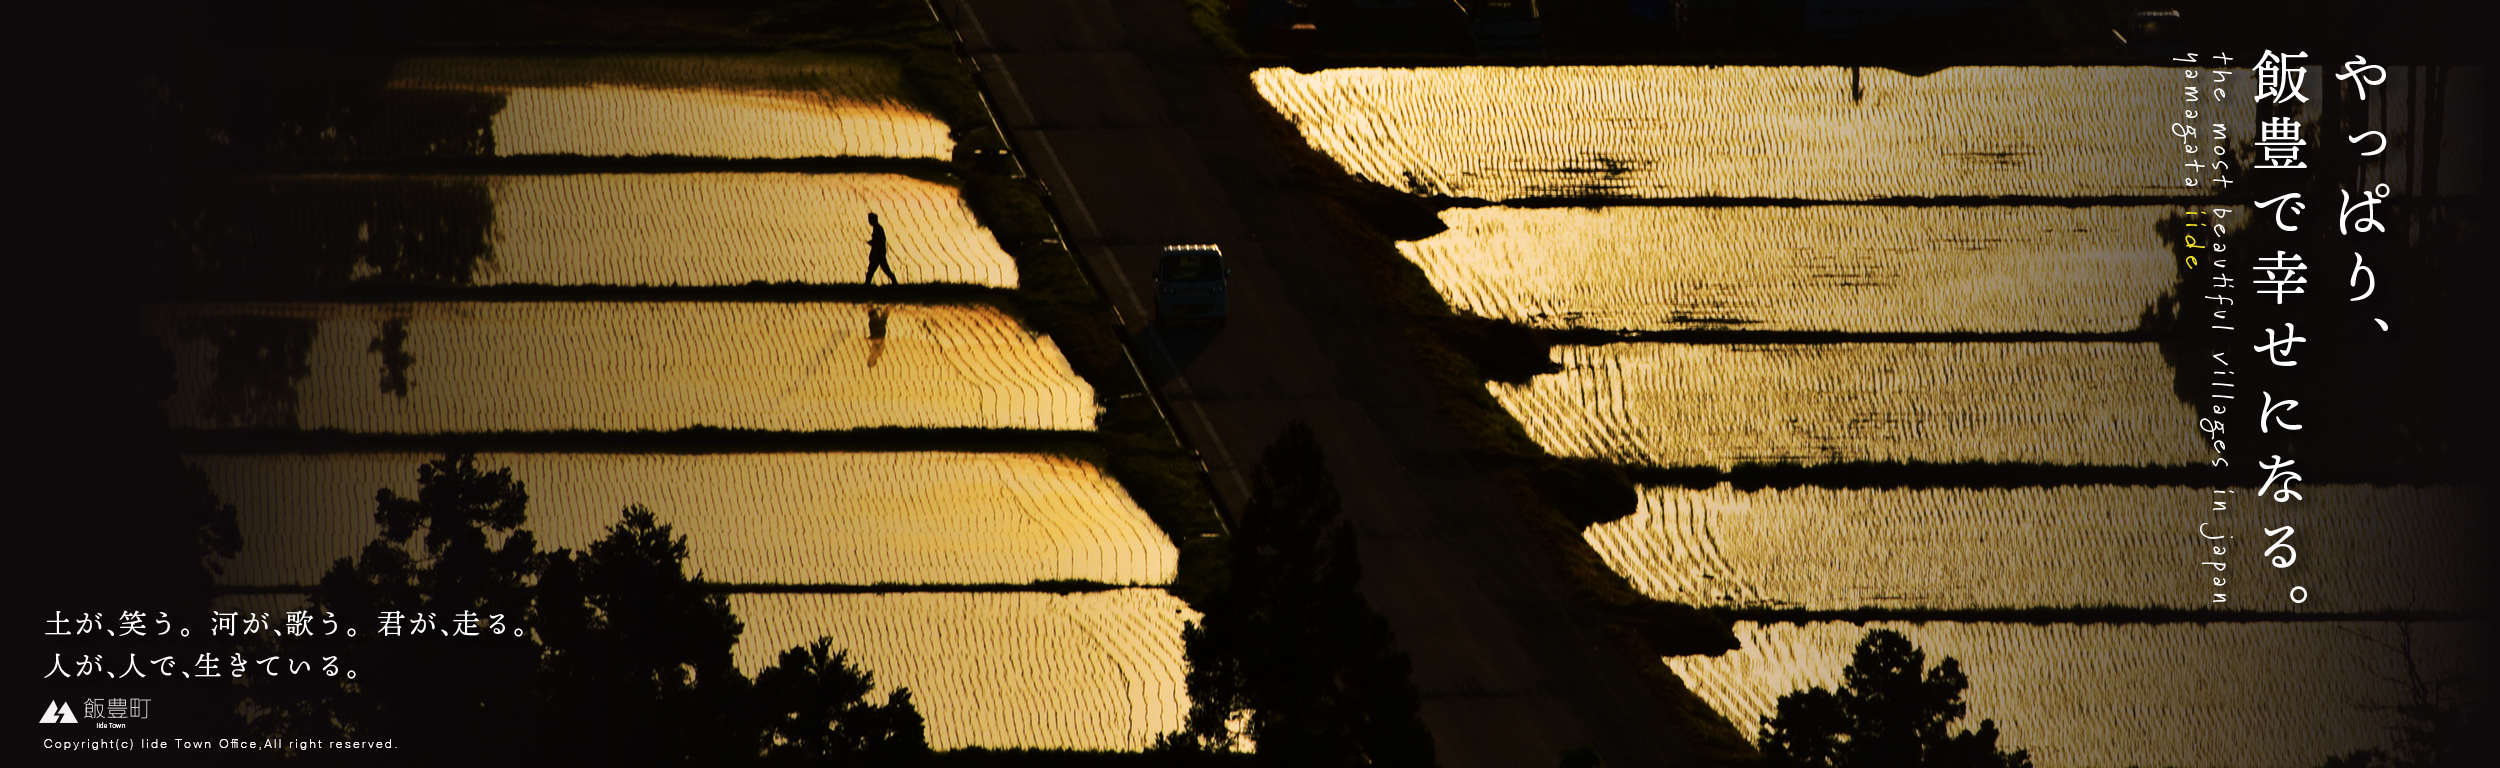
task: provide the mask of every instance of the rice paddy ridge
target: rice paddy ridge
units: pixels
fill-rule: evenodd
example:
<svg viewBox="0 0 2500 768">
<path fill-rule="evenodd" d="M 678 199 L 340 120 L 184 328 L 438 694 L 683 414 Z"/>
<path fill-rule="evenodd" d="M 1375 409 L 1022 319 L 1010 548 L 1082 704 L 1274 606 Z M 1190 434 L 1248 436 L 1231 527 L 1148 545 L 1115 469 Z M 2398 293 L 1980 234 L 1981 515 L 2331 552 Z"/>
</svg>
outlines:
<svg viewBox="0 0 2500 768">
<path fill-rule="evenodd" d="M 1397 245 L 1458 311 L 1541 328 L 1616 331 L 1721 330 L 1868 333 L 2123 333 L 2138 327 L 2145 313 L 2176 287 L 2177 276 L 2158 226 L 2177 206 L 2072 208 L 1718 208 L 1472 209 L 1443 211 L 1446 232 Z"/>
<path fill-rule="evenodd" d="M 496 198 L 496 250 L 482 281 L 551 284 L 739 284 L 753 282 L 850 283 L 864 260 L 865 216 L 876 215 L 898 234 L 891 251 L 897 278 L 913 283 L 949 283 L 1011 288 L 1017 283 L 1014 261 L 978 223 L 955 187 L 891 175 L 705 175 L 629 176 L 499 177 L 488 180 Z M 697 253 L 711 257 L 696 261 L 684 257 Z"/>
<path fill-rule="evenodd" d="M 1098 431 L 973 428 L 921 428 L 881 426 L 842 430 L 810 431 L 692 427 L 672 429 L 392 433 L 358 432 L 335 429 L 226 428 L 173 430 L 178 446 L 189 453 L 228 455 L 363 453 L 439 453 L 469 450 L 585 454 L 729 454 L 811 452 L 865 453 L 902 451 L 1013 452 L 1061 455 L 1096 462 L 1108 451 Z"/>
<path fill-rule="evenodd" d="M 1742 624 L 1736 629 L 1746 648 L 1717 657 L 1670 657 L 1665 663 L 1732 722 L 1753 723 L 1770 714 L 1778 696 L 1809 687 L 1835 685 L 1854 645 L 1872 628 L 1892 629 L 1905 635 L 1925 652 L 1928 666 L 1952 656 L 1972 683 L 1964 696 L 1970 722 L 1992 718 L 2004 734 L 2003 744 L 2025 747 L 2043 768 L 2101 765 L 2204 765 L 2290 768 L 2315 764 L 2319 757 L 2385 744 L 2391 734 L 2375 717 L 2355 716 L 2369 706 L 2403 702 L 2403 657 L 2393 651 L 2406 625 L 2379 623 L 2242 623 L 2133 625 L 1901 623 Z M 2421 659 L 2461 658 L 2487 624 L 2441 623 L 2412 626 Z M 2251 722 L 2272 734 L 2266 739 L 2231 739 Z M 2430 669 L 2433 677 L 2460 670 Z"/>
<path fill-rule="evenodd" d="M 701 285 L 606 285 L 505 283 L 481 287 L 376 281 L 317 286 L 186 284 L 172 287 L 164 303 L 203 304 L 268 304 L 385 306 L 416 303 L 620 304 L 625 303 L 786 304 L 834 304 L 976 308 L 1015 316 L 1022 308 L 1015 289 L 990 285 L 938 282 L 867 286 L 859 283 L 751 282 L 743 284 Z"/>
<path fill-rule="evenodd" d="M 2300 516 L 2305 565 L 2294 578 L 2250 555 L 2263 540 L 2241 515 L 2212 513 L 2195 529 L 2242 556 L 2209 556 L 2198 540 L 2181 541 L 2179 515 L 2218 497 L 2216 488 L 2099 486 L 2001 489 L 1933 488 L 1882 490 L 1806 488 L 1742 491 L 1724 485 L 1708 489 L 1644 488 L 1633 516 L 1588 527 L 1582 534 L 1610 567 L 1656 599 L 1716 607 L 1844 610 L 1857 607 L 1978 610 L 2098 604 L 2240 612 L 2255 595 L 2276 595 L 2298 583 L 2315 595 L 2301 610 L 2354 615 L 2393 611 L 2471 612 L 2494 607 L 2465 580 L 2440 572 L 2441 565 L 2471 556 L 2479 522 L 2452 511 L 2489 505 L 2488 494 L 2471 488 L 2310 485 L 2303 490 L 2311 511 Z M 2197 561 L 2225 563 L 2229 588 L 2205 588 L 2198 580 L 2207 569 Z M 2232 488 L 2222 499 L 2256 499 L 2253 488 Z M 2215 605 L 2212 592 L 2229 592 L 2237 601 Z"/>
<path fill-rule="evenodd" d="M 509 57 L 416 57 L 399 63 L 384 97 L 395 91 L 461 90 L 494 93 L 504 102 L 492 117 L 486 141 L 496 156 L 560 153 L 595 155 L 676 154 L 723 157 L 791 157 L 861 155 L 946 158 L 953 150 L 946 123 L 905 99 L 909 86 L 899 63 L 885 57 L 790 52 L 760 55 L 643 53 L 628 55 Z M 741 126 L 727 133 L 713 129 L 722 123 Z"/>
<path fill-rule="evenodd" d="M 769 158 L 724 157 L 667 153 L 632 155 L 587 155 L 576 153 L 547 153 L 505 157 L 426 156 L 362 158 L 276 158 L 253 163 L 247 173 L 211 166 L 192 171 L 221 171 L 217 176 L 242 179 L 318 175 L 355 176 L 473 176 L 500 175 L 561 176 L 591 174 L 671 175 L 693 173 L 811 174 L 888 174 L 959 186 L 961 167 L 940 158 L 904 158 L 852 155 Z"/>
<path fill-rule="evenodd" d="M 866 215 L 877 214 L 898 234 L 893 249 L 896 277 L 918 289 L 952 284 L 1012 289 L 1018 282 L 1015 262 L 977 221 L 955 185 L 886 173 L 616 173 L 545 175 L 341 175 L 257 176 L 235 181 L 189 225 L 202 252 L 176 289 L 193 297 L 238 285 L 310 292 L 389 286 L 491 287 L 518 286 L 713 287 L 771 284 L 862 288 L 858 270 L 865 262 Z"/>
<path fill-rule="evenodd" d="M 2152 344 L 2014 344 L 1755 346 L 1628 345 L 1556 348 L 1562 371 L 1519 385 L 1488 381 L 1486 388 L 1538 443 L 1556 455 L 1661 467 L 1696 465 L 1729 468 L 1741 463 L 1820 463 L 1854 460 L 1983 461 L 2064 464 L 2190 464 L 2202 462 L 2204 449 L 2191 432 L 2172 433 L 2171 425 L 2194 423 L 2193 415 L 2169 393 L 2170 370 Z"/>
<path fill-rule="evenodd" d="M 904 305 L 884 308 L 891 320 L 871 316 L 881 308 L 842 304 L 714 304 L 692 303 L 548 304 L 449 303 L 400 306 L 300 305 L 167 306 L 156 333 L 176 351 L 179 387 L 170 412 L 177 427 L 292 426 L 386 432 L 671 428 L 701 426 L 819 431 L 872 426 L 979 426 L 1054 429 L 1089 428 L 1097 411 L 1090 385 L 1075 375 L 1054 346 L 993 309 Z M 219 353 L 207 340 L 186 340 L 176 328 L 236 318 L 309 323 L 308 378 L 291 383 L 287 412 L 220 415 L 221 392 L 208 368 Z M 374 388 L 373 340 L 392 322 L 405 323 L 405 349 L 417 359 L 405 398 Z M 906 382 L 899 369 L 942 374 L 927 382 Z M 1031 386 L 1013 379 L 1037 375 L 1047 378 Z"/>
<path fill-rule="evenodd" d="M 542 547 L 583 548 L 600 537 L 627 505 L 645 506 L 691 541 L 687 567 L 723 584 L 856 585 L 899 584 L 1167 584 L 1174 576 L 1176 549 L 1124 490 L 1095 464 L 1057 454 L 891 451 L 867 453 L 631 454 L 485 454 L 481 464 L 510 468 L 531 493 L 528 527 Z M 258 586 L 315 584 L 336 558 L 352 555 L 381 532 L 370 511 L 376 487 L 411 495 L 422 454 L 191 456 L 221 500 L 237 507 L 245 539 L 258 544 L 224 566 L 221 584 Z"/>
<path fill-rule="evenodd" d="M 1724 484 L 1743 491 L 1810 487 L 1832 489 L 2007 488 L 2075 486 L 2191 486 L 2209 488 L 2221 486 L 2227 473 L 2206 465 L 2167 465 L 2053 464 L 2032 462 L 1848 460 L 1815 464 L 1740 462 L 1728 467 L 1686 466 L 1611 465 L 1629 481 L 1645 486 L 1706 490 Z M 2432 485 L 2467 482 L 2471 479 L 2443 476 L 2435 468 L 2417 467 L 2409 471 L 2357 471 L 2328 468 L 2308 476 L 2321 483 L 2388 485 Z M 1618 514 L 1631 514 L 1629 506 Z"/>
<path fill-rule="evenodd" d="M 2156 111 L 2120 109 L 2166 90 L 2175 74 L 2161 67 L 1959 67 L 1916 78 L 1893 72 L 1831 68 L 1560 66 L 1328 70 L 1307 74 L 1272 67 L 1251 73 L 1258 91 L 1291 119 L 1310 144 L 1338 158 L 1353 174 L 1415 193 L 1502 199 L 1514 197 L 1698 197 L 1867 199 L 1941 194 L 2046 197 L 2209 195 L 2163 183 L 2170 158 L 2158 145 L 2125 137 L 2155 135 L 2163 125 Z M 2224 109 L 2247 120 L 2246 105 Z M 1884 137 L 1875 143 L 1839 137 Z"/>
</svg>

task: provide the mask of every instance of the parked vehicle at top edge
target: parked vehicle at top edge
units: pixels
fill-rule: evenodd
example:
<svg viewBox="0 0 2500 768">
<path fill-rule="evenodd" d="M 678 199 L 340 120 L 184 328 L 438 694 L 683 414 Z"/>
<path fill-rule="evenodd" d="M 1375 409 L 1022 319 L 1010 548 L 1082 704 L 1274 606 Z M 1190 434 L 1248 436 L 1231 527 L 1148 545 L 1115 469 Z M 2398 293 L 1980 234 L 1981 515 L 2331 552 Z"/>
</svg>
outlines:
<svg viewBox="0 0 2500 768">
<path fill-rule="evenodd" d="M 1168 325 L 1178 322 L 1204 322 L 1221 328 L 1227 317 L 1226 295 L 1229 271 L 1218 246 L 1206 244 L 1164 246 L 1155 274 L 1157 289 L 1155 322 Z"/>
</svg>

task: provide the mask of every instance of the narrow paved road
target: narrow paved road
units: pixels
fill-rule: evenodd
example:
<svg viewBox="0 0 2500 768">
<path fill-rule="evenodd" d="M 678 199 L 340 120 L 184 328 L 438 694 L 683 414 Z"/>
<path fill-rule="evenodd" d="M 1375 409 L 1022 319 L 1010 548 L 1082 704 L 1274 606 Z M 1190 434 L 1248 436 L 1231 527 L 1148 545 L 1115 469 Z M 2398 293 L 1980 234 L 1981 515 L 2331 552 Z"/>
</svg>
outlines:
<svg viewBox="0 0 2500 768">
<path fill-rule="evenodd" d="M 1590 613 L 1575 606 L 1567 578 L 1492 478 L 1478 476 L 1463 459 L 1465 437 L 1439 413 L 1395 315 L 1374 300 L 1347 252 L 1303 193 L 1289 189 L 1237 68 L 1213 57 L 1189 26 L 1179 0 L 938 0 L 973 57 L 1026 164 L 1049 186 L 1072 239 L 1118 305 L 1179 425 L 1202 450 L 1228 503 L 1238 509 L 1249 467 L 1290 418 L 1311 422 L 1326 451 L 1362 540 L 1366 592 L 1409 650 L 1443 766 L 1552 766 L 1563 750 L 1589 744 L 1609 767 L 1690 764 L 1693 749 Z M 1220 332 L 1150 330 L 1153 261 L 1161 245 L 1205 242 L 1220 244 L 1233 268 L 1230 325 Z"/>
</svg>

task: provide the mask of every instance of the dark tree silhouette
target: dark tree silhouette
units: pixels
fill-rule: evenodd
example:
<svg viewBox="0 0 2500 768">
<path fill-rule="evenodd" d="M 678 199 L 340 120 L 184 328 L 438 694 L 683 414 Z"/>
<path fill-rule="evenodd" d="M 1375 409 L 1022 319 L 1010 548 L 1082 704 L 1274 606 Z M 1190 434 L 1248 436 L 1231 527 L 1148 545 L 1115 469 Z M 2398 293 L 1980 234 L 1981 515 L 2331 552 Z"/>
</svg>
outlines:
<svg viewBox="0 0 2500 768">
<path fill-rule="evenodd" d="M 1818 687 L 1781 696 L 1775 716 L 1763 718 L 1759 743 L 1766 765 L 1823 768 L 2027 768 L 2032 764 L 2026 750 L 2000 751 L 1997 746 L 1999 734 L 1992 720 L 1982 720 L 1979 731 L 1950 732 L 1951 725 L 1967 713 L 1960 696 L 1969 684 L 1957 661 L 1948 657 L 1935 669 L 1925 669 L 1925 654 L 1898 632 L 1876 629 L 1859 643 L 1838 692 Z"/>
<path fill-rule="evenodd" d="M 2397 639 L 2391 641 L 2354 631 L 2355 635 L 2389 653 L 2400 665 L 2400 675 L 2387 678 L 2404 692 L 2398 702 L 2365 707 L 2395 714 L 2393 742 L 2386 748 L 2364 748 L 2327 759 L 2322 768 L 2433 768 L 2492 765 L 2493 749 L 2485 735 L 2491 732 L 2490 712 L 2484 710 L 2483 695 L 2488 692 L 2469 674 L 2428 670 L 2438 660 L 2417 649 L 2415 630 L 2411 623 L 2399 623 Z"/>
<path fill-rule="evenodd" d="M 883 705 L 869 705 L 865 697 L 873 688 L 873 675 L 848 662 L 844 652 L 832 649 L 830 639 L 820 639 L 811 645 L 783 651 L 777 666 L 760 671 L 755 681 L 770 738 L 767 756 L 776 764 L 807 765 L 841 762 L 880 764 L 903 762 L 926 752 L 924 725 L 907 688 L 897 688 Z"/>
<path fill-rule="evenodd" d="M 1434 766 L 1434 744 L 1417 714 L 1421 698 L 1409 680 L 1410 665 L 1385 622 L 1355 590 L 1360 578 L 1356 540 L 1318 443 L 1307 424 L 1291 423 L 1252 472 L 1253 493 L 1232 542 L 1231 582 L 1208 610 L 1205 624 L 1184 631 L 1184 647 L 1191 667 L 1186 681 L 1194 703 L 1184 732 L 1164 737 L 1163 749 L 1200 752 L 1230 750 L 1242 735 L 1254 741 L 1260 761 L 1289 765 Z"/>
<path fill-rule="evenodd" d="M 540 552 L 525 525 L 528 494 L 508 469 L 482 471 L 473 456 L 457 454 L 423 465 L 415 498 L 379 490 L 375 518 L 383 533 L 356 558 L 338 560 L 312 594 L 313 611 L 364 634 L 284 638 L 284 656 L 335 655 L 356 674 L 245 677 L 258 728 L 267 737 L 395 740 L 395 750 L 377 757 L 413 764 L 570 762 L 631 765 L 787 763 L 895 764 L 927 752 L 920 720 L 907 691 L 896 690 L 882 706 L 866 703 L 872 681 L 823 640 L 787 653 L 753 684 L 733 665 L 731 652 L 743 629 L 722 594 L 684 568 L 688 542 L 642 506 L 631 507 L 583 552 Z M 402 617 L 397 634 L 374 632 L 384 614 Z"/>
</svg>

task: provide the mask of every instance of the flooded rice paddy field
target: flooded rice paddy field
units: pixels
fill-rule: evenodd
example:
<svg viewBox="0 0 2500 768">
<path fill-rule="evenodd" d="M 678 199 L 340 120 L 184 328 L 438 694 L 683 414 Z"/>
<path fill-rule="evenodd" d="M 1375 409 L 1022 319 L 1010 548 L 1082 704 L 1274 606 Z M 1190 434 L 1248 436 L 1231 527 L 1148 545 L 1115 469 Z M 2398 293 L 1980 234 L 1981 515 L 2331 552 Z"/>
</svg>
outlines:
<svg viewBox="0 0 2500 768">
<path fill-rule="evenodd" d="M 1006 453 L 898 452 L 890 453 L 653 455 L 643 454 L 488 454 L 477 457 L 480 468 L 509 468 L 530 494 L 527 525 L 543 548 L 582 548 L 601 537 L 628 505 L 644 505 L 689 542 L 687 569 L 719 584 L 1016 584 L 1054 580 L 1084 580 L 1110 584 L 1162 585 L 1174 576 L 1177 554 L 1171 542 L 1114 480 L 1092 464 L 1061 456 Z M 375 491 L 384 487 L 414 498 L 417 467 L 433 458 L 423 454 L 193 456 L 220 499 L 237 507 L 246 548 L 224 567 L 221 582 L 242 585 L 313 585 L 337 558 L 354 555 L 381 532 L 373 520 Z"/>
<path fill-rule="evenodd" d="M 162 308 L 154 332 L 175 352 L 177 389 L 165 405 L 172 425 L 189 428 L 264 427 L 395 433 L 560 430 L 662 430 L 700 426 L 770 430 L 817 431 L 877 427 L 969 427 L 1086 430 L 1098 412 L 1090 385 L 1076 375 L 1053 344 L 992 307 L 828 303 L 453 303 L 182 305 Z"/>
<path fill-rule="evenodd" d="M 214 281 L 279 285 L 322 285 L 370 281 L 454 285 L 564 285 L 715 286 L 773 283 L 846 284 L 860 282 L 867 262 L 868 214 L 875 213 L 889 234 L 891 265 L 899 282 L 1017 286 L 1016 263 L 976 219 L 954 186 L 893 174 L 690 173 L 497 176 L 290 176 L 241 179 L 205 208 L 189 235 L 197 253 L 189 271 Z"/>
<path fill-rule="evenodd" d="M 784 158 L 854 156 L 946 159 L 954 147 L 944 121 L 911 102 L 909 84 L 899 64 L 883 57 L 786 52 L 766 54 L 652 54 L 521 57 L 430 57 L 406 60 L 394 71 L 385 96 L 474 95 L 472 135 L 443 135 L 423 153 L 437 156 L 570 154 L 592 156 L 672 155 L 725 158 Z"/>
<path fill-rule="evenodd" d="M 2170 393 L 2171 371 L 2154 343 L 2072 343 L 1747 345 L 1626 344 L 1554 347 L 1561 370 L 1520 385 L 1489 381 L 1489 392 L 1549 453 L 1639 465 L 1731 467 L 1739 463 L 1872 461 L 1987 462 L 2118 465 L 2180 465 L 2203 461 L 2205 449 L 2191 428 L 2196 416 Z"/>
<path fill-rule="evenodd" d="M 2402 656 L 2375 643 L 2402 644 L 2394 624 L 2264 623 L 2193 625 L 2070 625 L 1827 623 L 1799 625 L 1736 623 L 1742 649 L 1717 657 L 1669 657 L 1664 661 L 1694 692 L 1751 737 L 1782 694 L 1811 686 L 1836 687 L 1857 643 L 1873 628 L 1898 630 L 1925 652 L 1929 668 L 1952 656 L 1969 677 L 1968 714 L 1957 726 L 1974 730 L 1981 719 L 1993 719 L 2004 734 L 1999 746 L 2028 749 L 2035 764 L 2048 768 L 2144 765 L 2304 768 L 2358 748 L 2387 745 L 2393 732 L 2381 712 L 2364 709 L 2404 702 Z M 2487 624 L 2417 624 L 2412 630 L 2425 675 L 2455 672 L 2428 660 L 2464 660 L 2491 629 Z"/>
<path fill-rule="evenodd" d="M 1440 214 L 1451 229 L 1428 239 L 1398 244 L 1456 310 L 1537 327 L 1642 331 L 1710 329 L 1864 332 L 2120 332 L 2133 330 L 2175 281 L 2169 244 L 2156 228 L 2176 206 L 1961 208 L 1818 206 L 1810 207 L 1626 207 L 1534 209 L 1451 209 Z"/>
<path fill-rule="evenodd" d="M 1251 77 L 1261 96 L 1299 127 L 1301 137 L 1356 174 L 1396 189 L 1499 201 L 1538 196 L 1661 198 L 1720 197 L 1837 200 L 1946 196 L 2204 196 L 2202 189 L 2177 185 L 2178 145 L 2163 132 L 2178 113 L 2178 71 L 2167 67 L 1961 67 L 1917 77 L 1877 68 L 1586 66 L 1556 67 L 1347 68 L 1302 73 L 1286 68 L 1259 69 Z M 2233 100 L 2210 118 L 2241 126 L 2253 124 L 2247 101 Z"/>
<path fill-rule="evenodd" d="M 1139 751 L 1151 746 L 1156 736 L 1179 729 L 1189 708 L 1180 633 L 1184 623 L 1201 618 L 1181 600 L 1159 590 L 1132 589 L 1088 594 L 978 594 L 732 595 L 729 602 L 746 627 L 734 654 L 738 666 L 750 673 L 776 662 L 781 651 L 826 635 L 874 678 L 881 694 L 895 686 L 908 686 L 926 722 L 930 747 L 1049 748 Z"/>
<path fill-rule="evenodd" d="M 2213 488 L 2098 486 L 1996 489 L 1843 490 L 1805 487 L 1744 492 L 1723 484 L 1708 490 L 1643 487 L 1637 513 L 1586 529 L 1582 536 L 1610 567 L 1651 597 L 1688 604 L 1830 610 L 1870 607 L 1962 609 L 2092 606 L 2282 610 L 2294 607 L 2283 597 L 2294 584 L 2309 590 L 2301 611 L 2477 611 L 2490 602 L 2451 566 L 2475 556 L 2476 530 L 2489 525 L 2459 511 L 2489 506 L 2487 491 L 2444 487 L 2307 486 L 2299 506 L 2275 506 L 2246 488 L 2218 495 Z M 2261 529 L 2295 523 L 2299 541 L 2292 569 L 2274 569 L 2260 553 L 2272 540 Z M 2215 591 L 2232 594 L 2227 604 L 2211 603 Z M 2217 497 L 2231 503 L 2227 511 L 2210 511 Z M 2210 586 L 2216 576 L 2229 580 L 2222 590 Z M 2213 544 L 2226 547 L 2224 556 L 2210 556 Z"/>
</svg>

